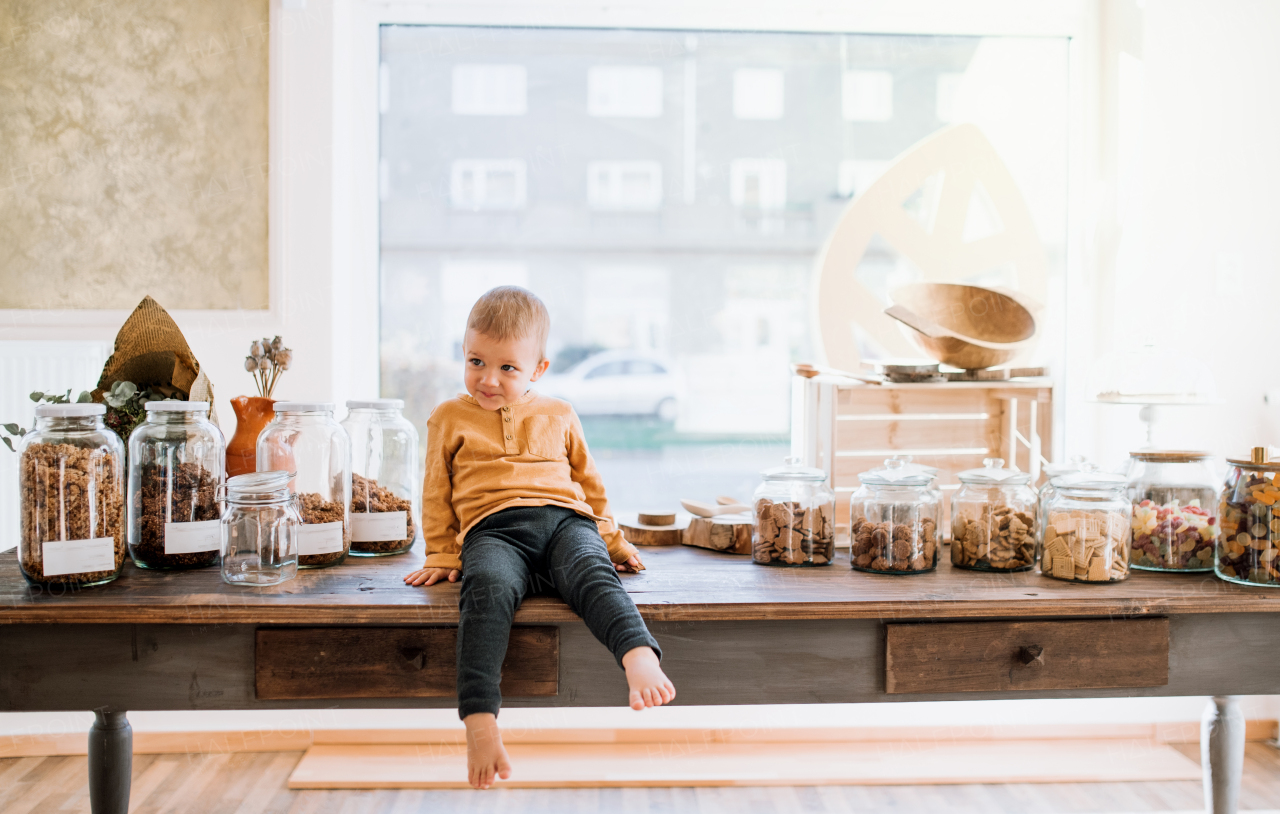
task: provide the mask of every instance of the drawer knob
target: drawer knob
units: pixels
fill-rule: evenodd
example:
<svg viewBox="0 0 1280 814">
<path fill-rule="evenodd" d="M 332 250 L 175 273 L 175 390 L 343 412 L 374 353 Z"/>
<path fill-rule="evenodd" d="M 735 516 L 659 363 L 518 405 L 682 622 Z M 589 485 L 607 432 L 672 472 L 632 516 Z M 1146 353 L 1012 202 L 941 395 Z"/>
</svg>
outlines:
<svg viewBox="0 0 1280 814">
<path fill-rule="evenodd" d="M 1037 644 L 1021 646 L 1017 654 L 1018 660 L 1024 665 L 1030 666 L 1034 665 L 1038 667 L 1043 665 L 1043 647 Z"/>
</svg>

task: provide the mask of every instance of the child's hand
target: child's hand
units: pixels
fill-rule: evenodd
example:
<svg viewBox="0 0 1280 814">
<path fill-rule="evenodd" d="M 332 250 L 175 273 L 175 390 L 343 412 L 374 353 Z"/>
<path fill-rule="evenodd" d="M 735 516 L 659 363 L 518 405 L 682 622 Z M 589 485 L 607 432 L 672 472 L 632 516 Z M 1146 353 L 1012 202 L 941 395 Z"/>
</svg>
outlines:
<svg viewBox="0 0 1280 814">
<path fill-rule="evenodd" d="M 625 573 L 629 572 L 633 573 L 645 570 L 645 567 L 637 555 L 633 555 L 622 563 L 614 563 L 615 569 L 620 572 Z"/>
<path fill-rule="evenodd" d="M 404 579 L 405 584 L 416 586 L 421 585 L 430 586 L 441 581 L 457 582 L 460 577 L 460 570 L 435 567 L 425 567 L 409 573 Z"/>
</svg>

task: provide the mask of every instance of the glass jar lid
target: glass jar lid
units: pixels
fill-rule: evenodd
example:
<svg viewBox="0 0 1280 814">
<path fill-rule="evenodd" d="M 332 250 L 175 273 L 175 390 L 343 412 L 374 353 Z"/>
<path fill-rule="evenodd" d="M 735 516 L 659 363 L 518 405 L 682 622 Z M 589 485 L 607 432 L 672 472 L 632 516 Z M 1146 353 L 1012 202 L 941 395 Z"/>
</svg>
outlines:
<svg viewBox="0 0 1280 814">
<path fill-rule="evenodd" d="M 927 486 L 935 479 L 937 469 L 912 463 L 910 456 L 896 456 L 885 460 L 883 466 L 864 472 L 857 476 L 863 485 L 886 486 Z"/>
<path fill-rule="evenodd" d="M 1088 461 L 1084 455 L 1073 455 L 1066 462 L 1056 463 L 1047 463 L 1043 465 L 1042 469 L 1048 479 L 1052 479 L 1064 475 L 1097 467 Z"/>
<path fill-rule="evenodd" d="M 331 402 L 313 402 L 291 401 L 282 401 L 275 404 L 273 408 L 276 413 L 289 412 L 333 412 L 336 406 Z"/>
<path fill-rule="evenodd" d="M 202 401 L 188 401 L 166 400 L 164 401 L 149 401 L 144 406 L 146 411 L 151 412 L 208 412 L 210 403 Z"/>
<path fill-rule="evenodd" d="M 988 458 L 983 460 L 984 467 L 961 471 L 957 476 L 962 483 L 978 485 L 1016 485 L 1029 483 L 1031 474 L 1015 469 L 1004 467 L 1005 459 L 995 458 Z"/>
<path fill-rule="evenodd" d="M 802 481 L 821 482 L 826 480 L 827 476 L 826 472 L 820 469 L 801 465 L 799 457 L 788 457 L 785 464 L 779 467 L 763 470 L 761 474 L 765 480 L 775 481 L 779 480 L 786 481 Z"/>
<path fill-rule="evenodd" d="M 289 490 L 289 484 L 295 473 L 283 470 L 268 471 L 247 473 L 231 477 L 220 487 L 229 502 L 254 504 L 287 502 L 293 498 Z"/>
<path fill-rule="evenodd" d="M 1270 461 L 1268 447 L 1252 447 L 1249 460 L 1227 458 L 1227 463 L 1237 466 L 1270 471 L 1280 471 L 1280 461 Z"/>
<path fill-rule="evenodd" d="M 35 416 L 40 417 L 49 417 L 70 418 L 100 416 L 105 414 L 105 405 L 97 403 L 72 403 L 70 404 L 37 404 L 35 408 Z"/>
<path fill-rule="evenodd" d="M 1091 492 L 1114 492 L 1128 487 L 1128 480 L 1126 476 L 1100 471 L 1086 470 L 1057 477 L 1049 481 L 1056 490 Z"/>
<path fill-rule="evenodd" d="M 1212 458 L 1212 453 L 1201 451 L 1175 450 L 1142 450 L 1130 452 L 1130 458 L 1135 461 L 1158 463 L 1185 463 L 1201 461 Z"/>
<path fill-rule="evenodd" d="M 345 405 L 347 409 L 368 409 L 383 410 L 402 409 L 404 405 L 403 399 L 373 399 L 371 400 L 348 400 Z"/>
</svg>

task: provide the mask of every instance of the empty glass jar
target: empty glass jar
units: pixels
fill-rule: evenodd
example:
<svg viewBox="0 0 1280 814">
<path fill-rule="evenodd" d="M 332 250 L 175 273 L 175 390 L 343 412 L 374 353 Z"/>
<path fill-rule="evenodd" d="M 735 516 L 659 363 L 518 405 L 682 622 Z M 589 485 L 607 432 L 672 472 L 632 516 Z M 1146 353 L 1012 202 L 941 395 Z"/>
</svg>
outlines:
<svg viewBox="0 0 1280 814">
<path fill-rule="evenodd" d="M 850 499 L 851 533 L 851 566 L 856 570 L 878 573 L 901 574 L 924 573 L 936 569 L 941 501 L 937 490 L 933 488 L 935 478 L 933 470 L 896 457 L 886 460 L 883 467 L 859 475 L 861 486 Z"/>
<path fill-rule="evenodd" d="M 1211 467 L 1212 455 L 1204 452 L 1169 451 L 1138 451 L 1130 454 L 1128 494 L 1133 506 L 1131 567 L 1142 570 L 1191 572 L 1212 570 L 1218 533 L 1217 518 L 1217 482 Z"/>
<path fill-rule="evenodd" d="M 826 473 L 819 469 L 802 466 L 797 458 L 788 458 L 784 466 L 765 470 L 762 474 L 763 481 L 754 494 L 754 523 L 752 545 L 753 561 L 763 565 L 788 566 L 829 566 L 834 561 L 834 531 L 835 509 L 834 493 L 826 483 Z"/>
<path fill-rule="evenodd" d="M 416 539 L 422 486 L 418 432 L 401 414 L 404 402 L 398 398 L 347 402 L 348 414 L 341 423 L 351 440 L 352 452 L 351 539 L 351 556 L 382 556 L 403 553 L 410 549 Z"/>
<path fill-rule="evenodd" d="M 336 565 L 346 558 L 350 545 L 351 461 L 350 440 L 346 432 L 333 416 L 334 404 L 315 402 L 279 402 L 274 405 L 275 417 L 260 434 L 257 443 L 257 467 L 260 472 L 279 470 L 295 474 L 290 486 L 299 499 L 299 511 L 303 524 L 298 534 L 299 568 L 316 568 Z"/>
<path fill-rule="evenodd" d="M 118 576 L 127 552 L 124 526 L 123 442 L 103 424 L 104 405 L 87 403 L 79 404 L 37 404 L 35 427 L 23 437 L 19 450 L 20 531 L 18 553 L 21 571 L 28 581 L 38 584 L 88 586 L 110 582 Z"/>
<path fill-rule="evenodd" d="M 1048 502 L 1041 524 L 1040 566 L 1042 574 L 1059 579 L 1089 582 L 1111 582 L 1126 579 L 1129 573 L 1129 556 L 1131 545 L 1131 505 L 1126 494 L 1127 477 L 1101 472 L 1079 472 L 1054 478 L 1055 495 Z"/>
<path fill-rule="evenodd" d="M 259 586 L 275 585 L 295 578 L 298 567 L 298 532 L 302 525 L 297 509 L 298 497 L 289 490 L 291 473 L 286 471 L 265 471 L 234 476 L 219 488 L 219 499 L 226 505 L 220 522 L 222 555 L 221 571 L 223 580 L 232 585 Z"/>
<path fill-rule="evenodd" d="M 207 420 L 208 402 L 158 401 L 145 404 L 146 418 L 130 435 L 128 462 L 128 546 L 135 565 L 155 569 L 182 569 L 206 567 L 218 562 L 221 536 L 216 491 L 223 478 L 225 443 L 220 430 Z"/>
<path fill-rule="evenodd" d="M 1225 580 L 1246 585 L 1280 587 L 1280 461 L 1268 461 L 1267 447 L 1254 447 L 1249 459 L 1227 459 L 1229 467 L 1219 505 L 1221 532 L 1217 543 L 1216 574 Z"/>
<path fill-rule="evenodd" d="M 958 475 L 961 485 L 951 500 L 951 562 L 956 567 L 975 570 L 1009 572 L 1029 570 L 1034 567 L 1037 529 L 1038 495 L 1029 485 L 1030 474 L 1005 467 L 1003 458 L 984 459 L 984 467 L 962 471 Z"/>
</svg>

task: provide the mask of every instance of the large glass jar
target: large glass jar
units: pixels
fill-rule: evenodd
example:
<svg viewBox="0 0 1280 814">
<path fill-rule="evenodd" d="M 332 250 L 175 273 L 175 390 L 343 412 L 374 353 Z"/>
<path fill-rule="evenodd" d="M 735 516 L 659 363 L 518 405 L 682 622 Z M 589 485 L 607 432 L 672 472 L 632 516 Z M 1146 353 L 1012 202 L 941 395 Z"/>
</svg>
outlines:
<svg viewBox="0 0 1280 814">
<path fill-rule="evenodd" d="M 1204 452 L 1168 451 L 1138 451 L 1130 454 L 1128 494 L 1133 505 L 1131 567 L 1142 570 L 1191 572 L 1212 570 L 1218 533 L 1216 500 L 1218 489 L 1215 476 L 1210 467 L 1212 456 Z"/>
<path fill-rule="evenodd" d="M 146 418 L 130 434 L 128 461 L 128 546 L 135 565 L 155 569 L 182 569 L 206 567 L 216 563 L 220 555 L 220 516 L 215 493 L 223 478 L 225 443 L 220 430 L 207 420 L 208 402 L 160 401 L 145 404 Z"/>
<path fill-rule="evenodd" d="M 1219 505 L 1221 532 L 1218 540 L 1215 573 L 1225 580 L 1247 585 L 1280 586 L 1280 465 L 1280 461 L 1269 461 L 1266 447 L 1256 447 L 1251 450 L 1250 460 L 1227 459 L 1229 466 Z"/>
<path fill-rule="evenodd" d="M 826 473 L 819 469 L 801 466 L 797 458 L 788 458 L 785 465 L 762 472 L 763 481 L 754 494 L 754 524 L 752 542 L 752 554 L 754 562 L 765 565 L 788 566 L 829 566 L 834 561 L 834 531 L 835 509 L 834 493 L 826 483 Z"/>
<path fill-rule="evenodd" d="M 861 487 L 855 492 L 850 504 L 851 532 L 851 566 L 856 570 L 878 573 L 901 574 L 917 574 L 936 570 L 941 501 L 934 487 L 934 473 L 928 468 L 909 463 L 909 459 L 892 458 L 885 461 L 883 467 L 865 472 L 859 476 Z"/>
<path fill-rule="evenodd" d="M 402 416 L 403 401 L 398 399 L 347 401 L 348 415 L 341 423 L 351 439 L 352 455 L 351 556 L 380 556 L 404 553 L 413 546 L 417 533 L 422 482 L 417 430 Z"/>
<path fill-rule="evenodd" d="M 1073 455 L 1064 463 L 1049 463 L 1044 465 L 1042 469 L 1045 480 L 1038 490 L 1037 517 L 1043 519 L 1045 515 L 1045 508 L 1049 500 L 1053 497 L 1055 490 L 1052 484 L 1054 479 L 1066 475 L 1084 471 L 1091 472 L 1098 471 L 1098 467 L 1080 455 Z"/>
<path fill-rule="evenodd" d="M 1131 540 L 1131 504 L 1126 494 L 1127 477 L 1101 472 L 1080 472 L 1054 479 L 1055 494 L 1046 506 L 1046 513 L 1041 522 L 1040 565 L 1042 574 L 1059 579 L 1089 582 L 1110 582 L 1123 580 L 1128 577 Z"/>
<path fill-rule="evenodd" d="M 20 536 L 18 550 L 20 568 L 26 579 L 35 584 L 88 586 L 110 582 L 119 575 L 127 550 L 124 527 L 123 443 L 115 433 L 103 425 L 104 406 L 100 404 L 36 404 L 36 426 L 23 437 L 19 450 Z"/>
<path fill-rule="evenodd" d="M 294 473 L 290 486 L 299 499 L 299 511 L 303 524 L 298 534 L 299 568 L 330 567 L 344 560 L 350 548 L 350 505 L 351 499 L 350 440 L 346 432 L 333 416 L 333 403 L 307 402 L 279 402 L 274 405 L 275 417 L 260 433 L 257 444 L 257 467 L 259 472 L 278 470 Z"/>
<path fill-rule="evenodd" d="M 975 570 L 1009 572 L 1029 570 L 1034 566 L 1037 532 L 1038 494 L 1029 484 L 1031 474 L 1004 467 L 1004 459 L 990 458 L 983 461 L 984 467 L 962 471 L 957 476 L 961 484 L 951 501 L 951 562 L 956 567 Z"/>
<path fill-rule="evenodd" d="M 219 489 L 220 501 L 226 505 L 221 519 L 222 579 L 229 584 L 260 587 L 274 585 L 293 579 L 299 566 L 298 539 L 302 521 L 297 509 L 298 497 L 288 488 L 292 473 L 285 471 L 261 471 L 231 477 Z"/>
</svg>

